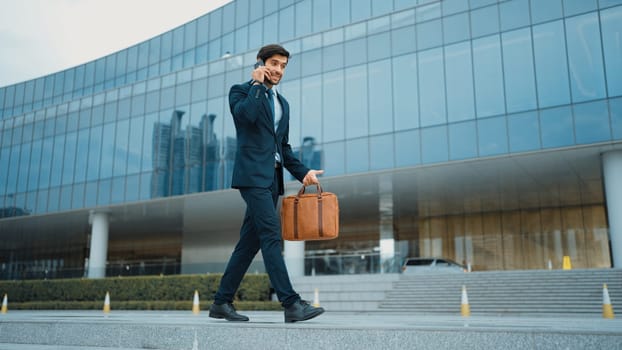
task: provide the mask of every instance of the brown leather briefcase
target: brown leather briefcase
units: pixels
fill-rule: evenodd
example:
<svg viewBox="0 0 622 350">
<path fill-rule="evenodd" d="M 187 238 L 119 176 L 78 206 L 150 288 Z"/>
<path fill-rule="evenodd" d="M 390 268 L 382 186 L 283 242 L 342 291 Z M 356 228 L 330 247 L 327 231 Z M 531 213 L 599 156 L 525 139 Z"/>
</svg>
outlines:
<svg viewBox="0 0 622 350">
<path fill-rule="evenodd" d="M 324 192 L 319 184 L 317 186 L 317 193 L 309 193 L 305 194 L 305 186 L 302 186 L 297 195 L 286 196 L 282 201 L 281 216 L 282 233 L 283 239 L 293 241 L 318 240 L 325 240 L 337 238 L 339 229 L 339 210 L 337 197 L 334 193 Z"/>
</svg>

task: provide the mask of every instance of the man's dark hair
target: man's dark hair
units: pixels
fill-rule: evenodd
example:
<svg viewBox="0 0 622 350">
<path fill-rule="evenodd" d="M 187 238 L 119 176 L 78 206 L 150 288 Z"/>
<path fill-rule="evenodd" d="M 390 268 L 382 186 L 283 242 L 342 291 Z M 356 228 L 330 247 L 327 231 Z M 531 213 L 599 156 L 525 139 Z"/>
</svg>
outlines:
<svg viewBox="0 0 622 350">
<path fill-rule="evenodd" d="M 271 57 L 275 55 L 281 55 L 286 57 L 289 59 L 290 54 L 286 49 L 281 46 L 277 44 L 271 44 L 265 46 L 261 48 L 257 54 L 257 58 L 260 59 L 265 62 L 266 61 Z"/>
</svg>

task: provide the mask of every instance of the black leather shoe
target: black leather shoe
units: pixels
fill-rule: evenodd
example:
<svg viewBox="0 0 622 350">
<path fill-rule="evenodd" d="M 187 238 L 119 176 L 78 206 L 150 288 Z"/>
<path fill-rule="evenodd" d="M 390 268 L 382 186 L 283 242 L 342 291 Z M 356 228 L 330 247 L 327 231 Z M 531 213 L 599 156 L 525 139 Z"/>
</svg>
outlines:
<svg viewBox="0 0 622 350">
<path fill-rule="evenodd" d="M 209 309 L 209 317 L 219 319 L 225 319 L 228 321 L 249 321 L 249 318 L 246 316 L 238 314 L 232 304 L 226 303 L 221 305 L 212 304 Z"/>
<path fill-rule="evenodd" d="M 284 315 L 286 323 L 302 321 L 308 320 L 318 316 L 322 314 L 325 310 L 320 307 L 315 307 L 311 305 L 307 302 L 303 300 L 299 300 L 289 307 L 285 308 Z"/>
</svg>

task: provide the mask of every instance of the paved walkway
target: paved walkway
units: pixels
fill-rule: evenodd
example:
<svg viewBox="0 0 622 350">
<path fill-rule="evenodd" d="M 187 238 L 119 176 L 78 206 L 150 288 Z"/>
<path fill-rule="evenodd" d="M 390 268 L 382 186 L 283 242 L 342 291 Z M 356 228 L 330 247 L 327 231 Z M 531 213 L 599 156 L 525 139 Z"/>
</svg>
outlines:
<svg viewBox="0 0 622 350">
<path fill-rule="evenodd" d="M 113 311 L 106 316 L 100 311 L 12 311 L 0 317 L 0 350 L 113 349 L 185 349 L 189 350 L 208 349 L 262 349 L 266 348 L 309 349 L 407 349 L 411 348 L 434 349 L 454 348 L 469 349 L 495 348 L 514 349 L 622 349 L 622 319 L 609 320 L 598 317 L 508 317 L 473 316 L 468 318 L 457 316 L 414 315 L 402 313 L 379 313 L 328 312 L 313 320 L 291 324 L 283 323 L 283 312 L 242 312 L 250 317 L 251 322 L 237 323 L 211 319 L 206 310 L 195 316 L 189 311 Z"/>
</svg>

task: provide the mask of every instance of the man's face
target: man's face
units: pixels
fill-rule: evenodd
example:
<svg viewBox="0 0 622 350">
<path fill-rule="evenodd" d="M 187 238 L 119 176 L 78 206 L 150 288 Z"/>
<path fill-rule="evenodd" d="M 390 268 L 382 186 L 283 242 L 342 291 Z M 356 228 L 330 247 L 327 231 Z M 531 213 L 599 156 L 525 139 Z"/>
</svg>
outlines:
<svg viewBox="0 0 622 350">
<path fill-rule="evenodd" d="M 288 62 L 288 58 L 282 55 L 277 54 L 272 56 L 266 60 L 265 65 L 270 73 L 270 78 L 269 80 L 272 85 L 276 85 L 279 83 L 283 76 Z"/>
</svg>

